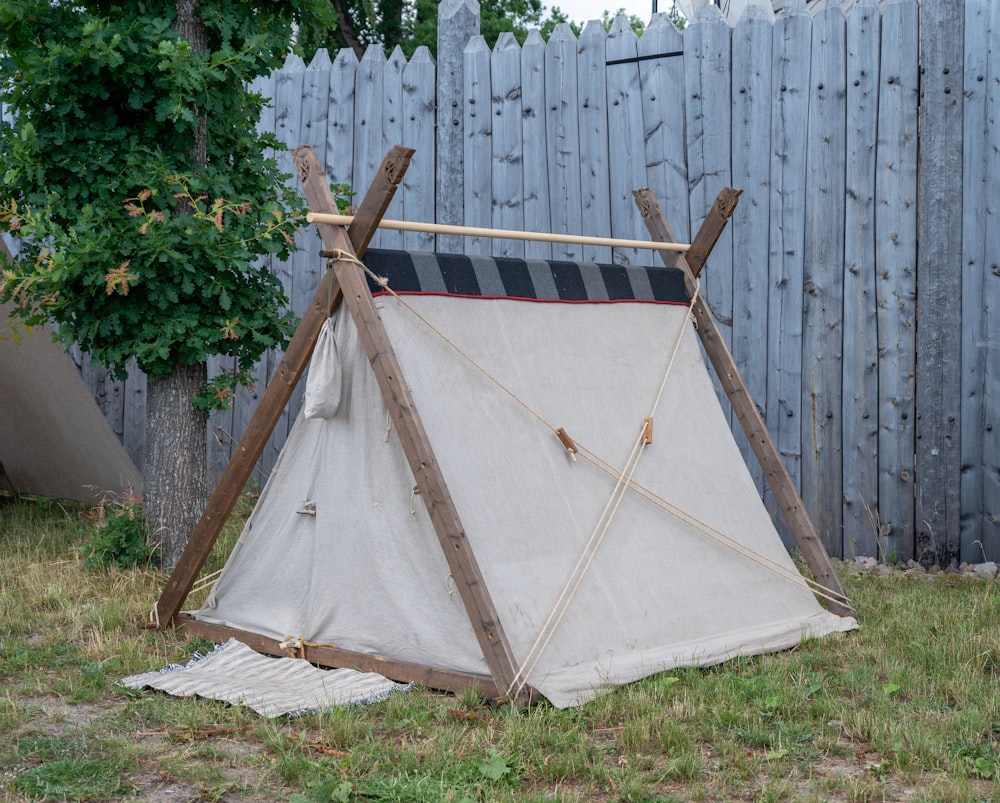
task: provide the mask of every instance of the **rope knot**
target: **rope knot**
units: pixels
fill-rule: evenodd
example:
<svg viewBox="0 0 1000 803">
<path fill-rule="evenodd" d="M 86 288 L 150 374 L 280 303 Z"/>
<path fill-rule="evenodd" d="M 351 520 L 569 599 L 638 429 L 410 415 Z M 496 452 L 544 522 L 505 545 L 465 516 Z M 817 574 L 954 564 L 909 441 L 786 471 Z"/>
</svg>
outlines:
<svg viewBox="0 0 1000 803">
<path fill-rule="evenodd" d="M 333 268 L 334 263 L 339 262 L 347 262 L 355 264 L 364 269 L 366 269 L 364 264 L 356 256 L 349 252 L 342 249 L 336 249 L 332 250 L 322 250 L 319 255 L 327 260 L 327 269 L 329 270 Z"/>
<path fill-rule="evenodd" d="M 306 649 L 310 647 L 327 647 L 337 649 L 337 644 L 330 642 L 316 642 L 310 641 L 302 637 L 287 636 L 284 640 L 277 645 L 279 649 L 289 654 L 290 657 L 300 659 L 307 659 L 306 653 Z"/>
<path fill-rule="evenodd" d="M 284 641 L 279 643 L 278 648 L 287 653 L 293 658 L 303 658 L 304 654 L 303 639 L 291 636 L 287 636 Z"/>
</svg>

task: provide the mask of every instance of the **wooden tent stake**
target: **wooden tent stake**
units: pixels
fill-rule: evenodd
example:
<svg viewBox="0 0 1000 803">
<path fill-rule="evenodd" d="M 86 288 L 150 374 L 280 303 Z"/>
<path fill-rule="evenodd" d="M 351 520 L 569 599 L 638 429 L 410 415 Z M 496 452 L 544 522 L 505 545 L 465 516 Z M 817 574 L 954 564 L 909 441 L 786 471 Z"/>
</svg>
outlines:
<svg viewBox="0 0 1000 803">
<path fill-rule="evenodd" d="M 735 413 L 778 501 L 784 518 L 816 582 L 840 602 L 829 602 L 828 607 L 836 614 L 852 617 L 855 613 L 782 459 L 770 436 L 762 417 L 722 336 L 716 320 L 700 292 L 692 304 L 692 311 L 703 346 L 723 386 Z M 683 270 L 688 296 L 694 298 L 697 277 L 725 227 L 736 205 L 740 191 L 728 188 L 720 193 L 689 249 L 687 259 L 679 254 L 663 259 L 665 265 Z M 672 242 L 673 235 L 658 201 L 648 188 L 633 192 L 640 212 L 653 239 Z"/>
<path fill-rule="evenodd" d="M 153 626 L 162 627 L 173 624 L 220 533 L 296 385 L 306 368 L 323 323 L 327 319 L 329 301 L 340 297 L 340 289 L 334 276 L 327 270 L 280 362 L 275 375 L 267 386 L 229 463 L 214 491 L 155 607 Z M 362 202 L 350 231 L 337 241 L 340 247 L 354 246 L 355 253 L 363 254 L 375 231 L 376 225 L 388 206 L 409 164 L 413 151 L 397 146 L 388 153 Z"/>
<path fill-rule="evenodd" d="M 384 219 L 379 222 L 379 228 L 403 231 L 501 239 L 507 239 L 553 243 L 565 243 L 678 252 L 686 252 L 690 246 L 682 243 L 621 239 L 582 235 L 510 230 Z M 307 214 L 307 220 L 313 223 L 324 223 L 336 225 L 350 225 L 354 218 L 350 216 L 313 211 Z"/>
<path fill-rule="evenodd" d="M 348 248 L 343 258 L 333 261 L 333 269 L 344 294 L 344 302 L 352 316 L 402 447 L 427 510 L 496 687 L 507 690 L 514 682 L 517 665 L 493 603 L 413 400 L 387 333 L 377 312 L 364 272 L 352 261 L 353 251 Z M 300 149 L 296 154 L 296 165 L 303 161 L 309 168 L 309 176 L 301 182 L 310 207 L 323 211 L 336 209 L 335 202 L 318 160 L 311 150 Z M 344 251 L 340 225 L 317 221 L 325 251 Z"/>
</svg>

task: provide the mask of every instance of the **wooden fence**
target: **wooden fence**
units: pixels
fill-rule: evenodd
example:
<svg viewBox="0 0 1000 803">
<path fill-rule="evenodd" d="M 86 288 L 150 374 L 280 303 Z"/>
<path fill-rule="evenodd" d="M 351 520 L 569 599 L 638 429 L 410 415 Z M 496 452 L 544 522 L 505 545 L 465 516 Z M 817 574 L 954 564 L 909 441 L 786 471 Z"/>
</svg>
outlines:
<svg viewBox="0 0 1000 803">
<path fill-rule="evenodd" d="M 744 190 L 735 218 L 710 259 L 702 286 L 830 553 L 932 561 L 1000 559 L 1000 426 L 993 427 L 1000 376 L 998 337 L 1000 227 L 989 219 L 1000 192 L 1000 151 L 992 122 L 1000 101 L 1000 4 L 858 0 L 847 14 L 833 1 L 810 13 L 801 0 L 791 0 L 774 21 L 754 7 L 732 28 L 712 5 L 701 10 L 682 33 L 659 14 L 638 39 L 621 18 L 609 32 L 590 22 L 578 38 L 563 24 L 546 43 L 535 32 L 521 45 L 505 34 L 491 51 L 478 33 L 478 7 L 469 0 L 443 0 L 437 62 L 422 48 L 409 59 L 371 47 L 364 55 L 318 53 L 308 66 L 295 56 L 256 89 L 274 99 L 261 124 L 291 146 L 313 144 L 331 180 L 364 191 L 387 148 L 399 142 L 417 153 L 387 217 L 646 239 L 631 190 L 652 187 L 679 237 L 689 238 L 723 186 Z M 655 256 L 642 251 L 382 232 L 374 246 L 655 265 Z M 87 377 L 130 453 L 141 463 L 142 377 L 115 385 L 88 368 Z M 301 251 L 278 270 L 295 309 L 300 312 L 320 278 L 319 242 L 311 232 L 300 234 Z M 247 422 L 256 394 L 240 393 L 233 410 L 210 421 L 212 467 L 218 472 Z M 296 396 L 260 462 L 260 483 L 273 464 L 300 401 Z M 774 503 L 734 422 L 765 502 Z M 277 363 L 274 354 L 258 367 L 260 388 Z"/>
</svg>

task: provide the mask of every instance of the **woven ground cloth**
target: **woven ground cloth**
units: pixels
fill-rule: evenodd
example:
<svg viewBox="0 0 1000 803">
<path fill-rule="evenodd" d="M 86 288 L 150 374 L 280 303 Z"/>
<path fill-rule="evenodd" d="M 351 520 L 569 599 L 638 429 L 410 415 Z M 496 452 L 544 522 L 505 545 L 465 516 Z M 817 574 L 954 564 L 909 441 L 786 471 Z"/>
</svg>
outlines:
<svg viewBox="0 0 1000 803">
<path fill-rule="evenodd" d="M 340 706 L 372 703 L 408 686 L 394 682 L 376 673 L 364 673 L 350 669 L 322 670 L 301 659 L 269 657 L 256 652 L 234 638 L 205 655 L 197 655 L 186 665 L 170 665 L 164 669 L 123 678 L 121 685 L 136 689 L 153 688 L 177 696 L 200 696 L 249 707 L 264 717 L 272 718 L 286 714 L 298 714 Z"/>
</svg>

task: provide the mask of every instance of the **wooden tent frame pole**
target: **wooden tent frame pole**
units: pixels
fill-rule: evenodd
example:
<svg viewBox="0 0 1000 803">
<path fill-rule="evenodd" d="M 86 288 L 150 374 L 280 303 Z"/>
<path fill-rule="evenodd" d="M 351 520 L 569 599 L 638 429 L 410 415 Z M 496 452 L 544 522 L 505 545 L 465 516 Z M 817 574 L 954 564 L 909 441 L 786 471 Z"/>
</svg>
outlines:
<svg viewBox="0 0 1000 803">
<path fill-rule="evenodd" d="M 463 236 L 551 243 L 563 243 L 676 252 L 687 252 L 690 246 L 683 243 L 622 239 L 582 235 L 486 228 L 424 222 L 384 219 L 379 222 L 379 228 L 402 231 Z M 314 223 L 324 223 L 336 225 L 351 225 L 354 219 L 352 216 L 312 211 L 307 214 L 307 221 Z"/>
<path fill-rule="evenodd" d="M 280 362 L 275 375 L 267 386 L 230 461 L 212 495 L 154 609 L 154 628 L 173 625 L 181 609 L 248 479 L 297 383 L 307 366 L 323 323 L 328 317 L 332 300 L 334 307 L 339 301 L 341 292 L 331 271 L 326 272 Z M 364 253 L 409 164 L 413 151 L 397 146 L 387 154 L 360 206 L 351 229 L 343 238 L 342 247 L 352 243 L 355 253 Z"/>
<path fill-rule="evenodd" d="M 844 617 L 856 615 L 798 492 L 728 347 L 710 308 L 700 293 L 695 297 L 698 276 L 733 212 L 741 191 L 727 188 L 720 193 L 692 243 L 687 256 L 662 254 L 665 266 L 679 268 L 683 271 L 688 296 L 693 299 L 692 311 L 702 343 L 782 511 L 783 516 L 816 582 L 838 601 L 828 601 L 829 610 Z M 638 208 L 653 239 L 672 242 L 674 236 L 661 207 L 651 190 L 644 188 L 633 192 Z"/>
<path fill-rule="evenodd" d="M 317 221 L 326 255 L 337 254 L 330 261 L 344 295 L 344 303 L 353 318 L 360 340 L 370 362 L 397 435 L 434 528 L 490 673 L 497 687 L 506 690 L 513 684 L 518 666 L 494 605 L 414 402 L 387 332 L 379 316 L 364 273 L 351 248 L 345 250 L 340 225 Z M 336 210 L 335 202 L 319 161 L 312 150 L 303 148 L 296 151 L 295 160 L 308 204 L 321 212 Z"/>
</svg>

